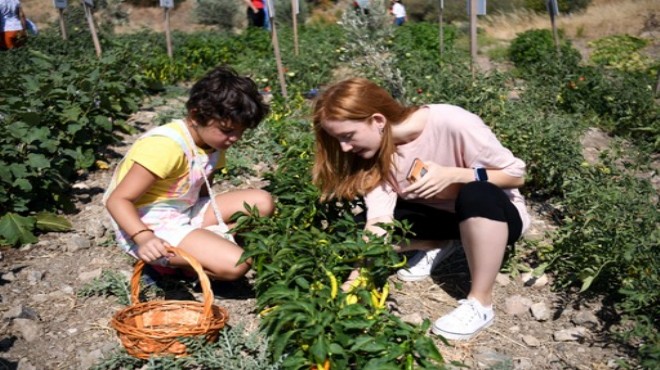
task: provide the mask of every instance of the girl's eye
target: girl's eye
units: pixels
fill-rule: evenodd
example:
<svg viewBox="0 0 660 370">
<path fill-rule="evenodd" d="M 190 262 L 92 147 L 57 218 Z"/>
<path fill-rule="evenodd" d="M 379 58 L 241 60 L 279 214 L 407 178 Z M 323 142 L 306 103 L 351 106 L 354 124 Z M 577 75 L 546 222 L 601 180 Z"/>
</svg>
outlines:
<svg viewBox="0 0 660 370">
<path fill-rule="evenodd" d="M 342 136 L 342 140 L 347 141 L 351 140 L 353 136 L 352 132 L 351 134 L 346 134 Z"/>
</svg>

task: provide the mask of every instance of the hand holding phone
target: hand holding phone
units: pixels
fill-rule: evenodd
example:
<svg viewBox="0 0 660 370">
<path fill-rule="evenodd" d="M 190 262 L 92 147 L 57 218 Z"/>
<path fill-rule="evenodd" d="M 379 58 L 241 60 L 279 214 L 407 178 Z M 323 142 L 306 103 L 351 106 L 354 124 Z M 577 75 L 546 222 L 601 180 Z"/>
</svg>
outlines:
<svg viewBox="0 0 660 370">
<path fill-rule="evenodd" d="M 426 166 L 419 158 L 415 158 L 410 168 L 406 177 L 407 180 L 412 183 L 422 178 L 428 171 Z"/>
</svg>

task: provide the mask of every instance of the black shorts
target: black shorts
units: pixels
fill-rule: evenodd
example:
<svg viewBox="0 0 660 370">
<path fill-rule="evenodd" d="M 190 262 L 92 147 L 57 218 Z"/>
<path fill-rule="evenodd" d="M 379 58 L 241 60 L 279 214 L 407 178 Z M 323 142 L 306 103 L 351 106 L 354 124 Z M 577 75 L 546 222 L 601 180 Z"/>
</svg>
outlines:
<svg viewBox="0 0 660 370">
<path fill-rule="evenodd" d="M 502 190 L 494 184 L 486 182 L 471 182 L 462 187 L 456 199 L 455 208 L 456 213 L 441 210 L 422 204 L 406 201 L 399 198 L 395 207 L 394 218 L 400 221 L 407 220 L 411 225 L 411 231 L 415 233 L 414 239 L 425 240 L 447 240 L 460 239 L 460 232 L 459 225 L 462 221 L 475 217 L 481 217 L 496 221 L 506 222 L 508 226 L 508 235 L 507 244 L 512 245 L 520 238 L 522 231 L 522 220 L 517 209 Z M 364 222 L 366 218 L 365 211 L 356 217 L 357 222 Z"/>
</svg>

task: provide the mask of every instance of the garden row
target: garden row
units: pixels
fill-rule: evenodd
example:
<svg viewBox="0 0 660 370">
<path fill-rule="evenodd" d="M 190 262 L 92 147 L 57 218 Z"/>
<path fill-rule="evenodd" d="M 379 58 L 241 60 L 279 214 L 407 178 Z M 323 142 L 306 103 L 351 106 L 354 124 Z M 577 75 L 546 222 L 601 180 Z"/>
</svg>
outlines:
<svg viewBox="0 0 660 370">
<path fill-rule="evenodd" d="M 257 302 L 263 313 L 263 329 L 269 334 L 274 363 L 283 355 L 285 368 L 334 367 L 381 368 L 434 367 L 442 358 L 432 341 L 424 335 L 426 328 L 407 325 L 392 315 L 382 306 L 387 294 L 386 279 L 400 261 L 381 239 L 365 243 L 347 212 L 351 204 L 321 204 L 308 174 L 314 149 L 305 93 L 331 80 L 333 71 L 341 62 L 355 73 L 377 80 L 408 103 L 443 102 L 458 104 L 482 116 L 503 142 L 528 164 L 527 196 L 540 198 L 554 205 L 558 226 L 551 245 L 533 245 L 540 266 L 556 274 L 561 288 L 577 286 L 585 294 L 605 294 L 635 326 L 621 338 L 640 352 L 640 361 L 656 362 L 660 347 L 658 333 L 660 278 L 658 270 L 658 214 L 656 193 L 648 181 L 636 175 L 650 169 L 644 159 L 658 148 L 658 110 L 653 101 L 649 68 L 617 69 L 583 62 L 567 43 L 556 57 L 551 37 L 542 30 L 522 35 L 512 45 L 511 56 L 517 67 L 514 72 L 471 76 L 466 53 L 451 46 L 460 33 L 448 27 L 442 61 L 438 56 L 437 26 L 418 22 L 395 30 L 386 26 L 375 13 L 366 20 L 347 13 L 340 26 L 301 28 L 301 56 L 293 57 L 290 30 L 282 29 L 282 47 L 290 100 L 275 97 L 271 117 L 234 149 L 243 159 L 229 160 L 229 176 L 249 169 L 248 163 L 264 162 L 273 165 L 269 188 L 278 198 L 277 217 L 267 220 L 245 217 L 238 219 L 238 228 L 246 242 L 246 256 L 255 258 Z M 175 34 L 175 62 L 168 61 L 160 35 L 145 33 L 123 36 L 102 35 L 105 57 L 97 61 L 89 48 L 74 37 L 66 44 L 45 33 L 20 51 L 2 54 L 0 78 L 16 82 L 0 89 L 1 141 L 0 156 L 1 236 L 9 245 L 25 242 L 25 226 L 12 230 L 6 219 L 31 216 L 40 211 L 67 211 L 70 183 L 82 172 L 93 169 L 116 130 L 132 130 L 124 122 L 146 92 L 154 92 L 177 82 L 191 80 L 218 63 L 228 63 L 253 76 L 262 88 L 276 90 L 276 69 L 268 34 L 251 30 L 239 36 L 221 36 L 209 33 Z M 578 139 L 587 127 L 596 125 L 636 144 L 622 153 L 613 148 L 596 165 L 585 162 Z M 336 282 L 343 280 L 358 261 L 365 265 L 363 282 L 352 297 L 336 289 Z M 518 101 L 506 97 L 521 82 L 525 88 Z M 624 40 L 610 50 L 630 53 Z"/>
</svg>

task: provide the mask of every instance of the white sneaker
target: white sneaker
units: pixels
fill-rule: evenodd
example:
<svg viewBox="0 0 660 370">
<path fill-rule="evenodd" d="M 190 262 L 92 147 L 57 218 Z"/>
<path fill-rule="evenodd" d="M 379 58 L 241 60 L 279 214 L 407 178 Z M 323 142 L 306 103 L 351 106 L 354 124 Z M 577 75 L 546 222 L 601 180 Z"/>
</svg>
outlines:
<svg viewBox="0 0 660 370">
<path fill-rule="evenodd" d="M 474 298 L 459 300 L 460 305 L 450 313 L 436 320 L 432 328 L 432 332 L 437 335 L 441 335 L 447 339 L 460 340 L 468 340 L 482 330 L 492 325 L 494 318 L 494 312 L 492 308 L 485 308 Z"/>
<path fill-rule="evenodd" d="M 432 271 L 435 267 L 439 263 L 447 258 L 457 250 L 460 244 L 452 240 L 444 241 L 442 247 L 427 251 L 418 251 L 408 262 L 409 267 L 397 271 L 397 276 L 399 280 L 406 281 L 418 281 L 430 276 Z"/>
</svg>

